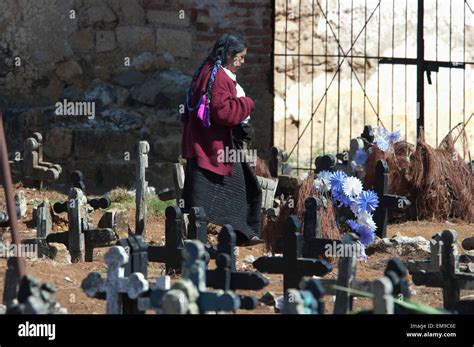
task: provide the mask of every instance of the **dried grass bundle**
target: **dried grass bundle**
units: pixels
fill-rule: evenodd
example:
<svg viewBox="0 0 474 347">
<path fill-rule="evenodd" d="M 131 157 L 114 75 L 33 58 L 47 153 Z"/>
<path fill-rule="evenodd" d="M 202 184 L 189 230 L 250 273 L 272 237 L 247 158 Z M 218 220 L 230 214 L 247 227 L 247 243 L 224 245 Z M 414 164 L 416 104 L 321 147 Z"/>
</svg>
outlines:
<svg viewBox="0 0 474 347">
<path fill-rule="evenodd" d="M 449 218 L 458 218 L 470 222 L 474 222 L 474 206 L 472 202 L 474 198 L 474 191 L 472 174 L 464 161 L 456 151 L 454 146 L 454 142 L 450 134 L 444 139 L 438 148 L 433 148 L 425 142 L 424 134 L 422 131 L 418 140 L 418 145 L 413 155 L 412 166 L 412 175 L 413 187 L 412 198 L 415 203 L 418 218 L 438 220 L 445 220 Z"/>
<path fill-rule="evenodd" d="M 389 192 L 407 196 L 415 206 L 417 219 L 445 220 L 449 218 L 457 218 L 470 222 L 474 222 L 474 193 L 473 176 L 468 167 L 455 148 L 455 141 L 449 133 L 444 139 L 438 148 L 434 148 L 425 141 L 424 131 L 420 131 L 417 147 L 404 141 L 397 142 L 392 149 L 384 153 L 376 146 L 372 146 L 372 152 L 368 158 L 364 183 L 367 188 L 373 187 L 374 181 L 375 167 L 378 160 L 383 159 L 387 161 L 389 168 Z M 463 147 L 467 148 L 467 137 L 464 132 L 463 138 Z M 458 139 L 464 130 L 459 133 Z"/>
<path fill-rule="evenodd" d="M 268 178 L 272 178 L 267 164 L 265 160 L 259 157 L 257 157 L 256 162 L 256 175 L 261 177 Z"/>
</svg>

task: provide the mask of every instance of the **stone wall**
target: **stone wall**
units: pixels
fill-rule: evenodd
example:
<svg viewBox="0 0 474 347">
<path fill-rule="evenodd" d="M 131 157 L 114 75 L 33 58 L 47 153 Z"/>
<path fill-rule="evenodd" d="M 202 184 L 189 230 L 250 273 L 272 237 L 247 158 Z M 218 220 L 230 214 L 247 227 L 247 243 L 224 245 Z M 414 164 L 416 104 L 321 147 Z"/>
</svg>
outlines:
<svg viewBox="0 0 474 347">
<path fill-rule="evenodd" d="M 148 140 L 151 145 L 148 176 L 150 183 L 160 189 L 171 185 L 171 162 L 175 161 L 180 153 L 181 129 L 179 110 L 192 74 L 199 64 L 207 55 L 218 37 L 228 31 L 240 31 L 249 42 L 247 62 L 239 73 L 238 78 L 244 89 L 256 102 L 256 111 L 252 117 L 256 126 L 259 154 L 265 157 L 272 143 L 273 101 L 273 0 L 235 1 L 192 0 L 182 1 L 160 0 L 5 0 L 0 2 L 0 109 L 4 111 L 10 152 L 21 150 L 24 139 L 37 130 L 43 134 L 46 159 L 61 164 L 65 170 L 60 180 L 67 180 L 68 173 L 75 169 L 82 169 L 88 184 L 108 187 L 133 185 L 135 145 L 139 140 Z M 65 101 L 95 101 L 95 116 L 56 115 L 55 103 Z"/>
</svg>

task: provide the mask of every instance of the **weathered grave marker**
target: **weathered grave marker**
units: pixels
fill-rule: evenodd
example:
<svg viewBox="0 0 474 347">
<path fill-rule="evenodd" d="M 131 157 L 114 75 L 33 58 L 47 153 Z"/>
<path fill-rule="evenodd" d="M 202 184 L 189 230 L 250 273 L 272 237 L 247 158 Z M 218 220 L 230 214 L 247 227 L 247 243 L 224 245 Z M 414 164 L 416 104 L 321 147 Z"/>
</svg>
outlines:
<svg viewBox="0 0 474 347">
<path fill-rule="evenodd" d="M 196 302 L 200 313 L 203 313 L 211 311 L 236 311 L 241 305 L 240 299 L 237 295 L 230 291 L 218 290 L 206 290 L 206 260 L 205 250 L 203 244 L 196 240 L 185 241 L 185 246 L 183 250 L 183 255 L 182 274 L 184 281 L 189 280 L 198 291 L 199 295 Z M 164 297 L 163 305 L 166 306 L 166 302 L 170 300 L 167 292 L 168 297 Z M 175 289 L 174 284 L 171 289 Z"/>
<path fill-rule="evenodd" d="M 168 206 L 165 211 L 166 220 L 165 225 L 165 246 L 160 246 L 148 245 L 148 261 L 155 262 L 166 263 L 166 273 L 168 274 L 172 271 L 178 271 L 181 267 L 181 262 L 182 250 L 184 246 L 184 239 L 182 233 L 182 226 L 183 216 L 180 208 L 176 206 Z"/>
<path fill-rule="evenodd" d="M 55 294 L 56 290 L 50 283 L 42 283 L 37 279 L 29 275 L 26 275 L 21 279 L 18 292 L 17 302 L 8 306 L 6 314 L 56 314 L 65 313 L 59 306 L 56 301 Z"/>
<path fill-rule="evenodd" d="M 441 265 L 438 271 L 428 270 L 422 270 L 412 273 L 412 279 L 415 285 L 423 285 L 428 287 L 443 288 L 443 307 L 448 310 L 453 310 L 460 299 L 460 289 L 474 289 L 474 273 L 462 272 L 459 266 L 459 256 L 456 247 L 457 233 L 453 230 L 448 230 L 441 232 Z"/>
<path fill-rule="evenodd" d="M 112 210 L 105 211 L 98 223 L 98 228 L 108 228 L 113 230 L 117 234 L 120 239 L 124 239 L 129 237 L 129 226 L 128 221 L 127 210 L 123 209 L 110 209 Z"/>
<path fill-rule="evenodd" d="M 146 202 L 148 189 L 148 183 L 145 176 L 146 174 L 146 168 L 148 168 L 148 155 L 150 148 L 148 141 L 140 141 L 137 146 L 137 154 L 136 185 L 136 221 L 135 234 L 144 236 L 146 231 L 145 224 L 146 222 L 147 206 Z"/>
<path fill-rule="evenodd" d="M 293 215 L 288 218 L 284 235 L 283 256 L 270 257 L 266 256 L 258 258 L 252 265 L 259 271 L 265 273 L 270 273 L 283 274 L 284 278 L 284 291 L 290 288 L 298 288 L 298 285 L 303 277 L 313 275 L 322 276 L 333 270 L 332 266 L 324 260 L 319 260 L 302 257 L 302 236 L 300 232 L 301 225 L 297 217 Z"/>
<path fill-rule="evenodd" d="M 93 249 L 97 247 L 104 247 L 109 245 L 117 240 L 115 233 L 112 229 L 105 228 L 101 229 L 93 229 L 91 223 L 89 223 L 89 217 L 90 207 L 87 203 L 87 199 L 80 189 L 76 188 L 71 188 L 69 194 L 69 200 L 67 205 L 68 211 L 68 217 L 69 229 L 67 232 L 53 233 L 47 235 L 46 240 L 49 243 L 53 242 L 62 243 L 66 245 L 71 256 L 71 261 L 73 263 L 86 261 L 91 262 L 93 259 Z"/>
<path fill-rule="evenodd" d="M 334 171 L 335 167 L 337 163 L 337 160 L 335 156 L 330 154 L 326 154 L 326 155 L 316 157 L 315 159 L 315 163 L 316 171 L 315 169 L 316 174 L 320 173 L 322 171 L 330 171 L 330 172 Z"/>
<path fill-rule="evenodd" d="M 347 288 L 351 288 L 356 276 L 357 258 L 357 253 L 353 251 L 347 256 L 339 258 L 338 269 L 338 277 L 336 283 L 339 286 Z M 334 314 L 348 314 L 352 309 L 352 299 L 350 293 L 338 290 L 336 293 L 336 299 L 334 307 Z M 343 246 L 350 245 L 349 249 L 353 249 L 358 239 L 358 236 L 352 233 L 346 233 L 343 237 L 342 242 Z"/>
<path fill-rule="evenodd" d="M 230 225 L 226 225 L 222 229 L 219 235 L 219 242 L 217 246 L 218 253 L 216 259 L 216 269 L 206 271 L 206 285 L 214 289 L 231 290 L 235 290 L 239 289 L 246 290 L 259 290 L 270 284 L 267 278 L 258 273 L 252 272 L 240 272 L 236 271 L 235 251 L 234 251 L 236 239 L 235 233 Z M 240 296 L 241 304 L 241 309 L 255 309 L 258 302 L 257 298 L 245 296 Z"/>
<path fill-rule="evenodd" d="M 111 203 L 110 199 L 105 196 L 98 198 L 92 198 L 90 199 L 86 197 L 87 202 L 94 210 L 101 209 L 105 209 L 110 207 Z M 84 196 L 86 196 L 85 191 L 85 185 L 83 181 L 83 175 L 81 171 L 77 170 L 71 173 L 70 177 L 72 188 L 80 189 Z M 56 202 L 53 206 L 53 211 L 56 213 L 61 213 L 68 212 L 68 204 L 71 202 L 68 200 L 64 202 Z"/>
<path fill-rule="evenodd" d="M 305 201 L 304 223 L 303 232 L 303 256 L 310 258 L 317 258 L 324 255 L 328 246 L 333 247 L 342 244 L 340 240 L 322 238 L 321 219 L 321 208 L 323 208 L 323 203 L 320 197 L 308 197 Z"/>
<path fill-rule="evenodd" d="M 179 207 L 180 203 L 181 197 L 182 196 L 182 192 L 184 188 L 185 175 L 184 166 L 180 163 L 178 162 L 173 164 L 173 176 L 175 191 L 176 202 Z"/>
<path fill-rule="evenodd" d="M 389 210 L 404 210 L 411 206 L 410 201 L 404 196 L 388 194 L 388 163 L 384 160 L 379 160 L 376 165 L 374 189 L 378 196 L 379 200 L 379 205 L 374 214 L 374 221 L 377 227 L 376 231 L 376 235 L 381 238 L 386 238 L 386 233 Z"/>
<path fill-rule="evenodd" d="M 42 135 L 39 133 L 34 133 L 32 137 L 26 139 L 24 145 L 23 165 L 25 177 L 40 182 L 40 187 L 43 180 L 44 181 L 54 181 L 58 179 L 62 171 L 61 165 L 43 161 L 43 152 Z"/>
<path fill-rule="evenodd" d="M 149 287 L 149 283 L 145 278 L 142 273 L 133 273 L 128 278 L 124 276 L 124 270 L 123 266 L 128 262 L 128 255 L 122 246 L 112 246 L 104 257 L 108 270 L 106 279 L 102 279 L 100 273 L 96 272 L 91 273 L 81 282 L 81 287 L 88 297 L 96 297 L 97 294 L 101 293 L 105 294 L 107 301 L 106 310 L 107 314 L 123 314 L 123 305 L 122 296 L 126 295 L 131 299 L 136 299 L 142 294 L 148 291 Z"/>
<path fill-rule="evenodd" d="M 325 295 L 325 291 L 319 279 L 312 278 L 300 283 L 300 290 L 293 289 L 289 289 L 287 295 L 285 295 L 282 313 L 285 314 L 324 314 L 325 307 L 323 297 Z"/>
<path fill-rule="evenodd" d="M 46 199 L 36 208 L 36 212 L 34 215 L 36 218 L 36 227 L 37 233 L 35 239 L 27 239 L 22 241 L 22 243 L 27 244 L 33 244 L 37 245 L 37 256 L 41 258 L 44 255 L 49 255 L 49 248 L 46 240 L 47 236 L 51 233 L 52 228 L 51 211 L 50 205 L 48 199 Z"/>
</svg>

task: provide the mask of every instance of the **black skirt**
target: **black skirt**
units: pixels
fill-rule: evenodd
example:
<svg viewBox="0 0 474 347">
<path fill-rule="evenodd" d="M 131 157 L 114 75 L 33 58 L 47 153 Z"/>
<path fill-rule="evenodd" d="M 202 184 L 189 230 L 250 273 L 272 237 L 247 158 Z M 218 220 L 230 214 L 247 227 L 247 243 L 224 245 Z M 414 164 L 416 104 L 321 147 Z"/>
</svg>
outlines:
<svg viewBox="0 0 474 347">
<path fill-rule="evenodd" d="M 234 163 L 233 171 L 231 176 L 222 176 L 199 167 L 195 158 L 187 160 L 185 175 L 185 180 L 182 198 L 184 199 L 185 206 L 183 211 L 188 212 L 191 207 L 203 207 L 210 222 L 221 226 L 226 224 L 230 224 L 236 232 L 239 242 L 245 242 L 253 236 L 260 236 L 260 223 L 262 199 L 262 192 L 257 180 L 254 170 L 247 162 L 242 162 Z"/>
</svg>

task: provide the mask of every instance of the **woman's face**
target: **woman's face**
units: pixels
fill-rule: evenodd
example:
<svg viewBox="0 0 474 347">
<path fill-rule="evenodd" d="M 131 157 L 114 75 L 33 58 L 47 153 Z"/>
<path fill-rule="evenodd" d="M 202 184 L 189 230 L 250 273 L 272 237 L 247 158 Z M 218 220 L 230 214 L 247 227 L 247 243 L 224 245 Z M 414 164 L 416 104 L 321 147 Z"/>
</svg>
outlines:
<svg viewBox="0 0 474 347">
<path fill-rule="evenodd" d="M 239 68 L 243 65 L 245 61 L 245 57 L 247 53 L 247 48 L 244 49 L 244 50 L 238 53 L 234 54 L 229 54 L 227 58 L 227 69 L 228 69 L 233 72 L 236 73 Z"/>
</svg>

